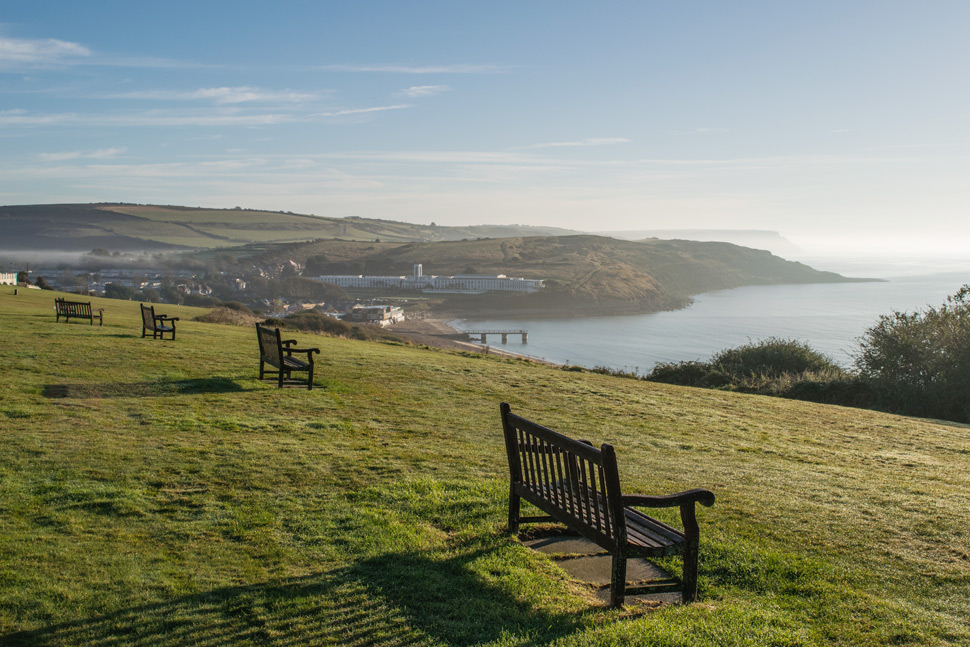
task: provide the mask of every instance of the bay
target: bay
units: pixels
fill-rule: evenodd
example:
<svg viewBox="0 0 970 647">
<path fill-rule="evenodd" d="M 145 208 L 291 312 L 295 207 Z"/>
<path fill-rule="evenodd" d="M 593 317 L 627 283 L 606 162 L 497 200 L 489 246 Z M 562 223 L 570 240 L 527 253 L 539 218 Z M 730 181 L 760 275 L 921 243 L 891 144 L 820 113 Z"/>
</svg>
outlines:
<svg viewBox="0 0 970 647">
<path fill-rule="evenodd" d="M 887 277 L 884 282 L 751 286 L 696 295 L 693 305 L 681 310 L 640 315 L 569 318 L 489 319 L 467 319 L 451 322 L 459 330 L 528 329 L 528 344 L 519 344 L 518 337 L 510 336 L 508 344 L 497 344 L 498 338 L 489 338 L 490 346 L 560 364 L 578 365 L 589 368 L 604 367 L 645 375 L 658 363 L 710 359 L 716 352 L 773 337 L 803 341 L 847 368 L 853 364 L 860 337 L 883 316 L 896 310 L 910 312 L 938 306 L 970 280 L 970 270 Z"/>
</svg>

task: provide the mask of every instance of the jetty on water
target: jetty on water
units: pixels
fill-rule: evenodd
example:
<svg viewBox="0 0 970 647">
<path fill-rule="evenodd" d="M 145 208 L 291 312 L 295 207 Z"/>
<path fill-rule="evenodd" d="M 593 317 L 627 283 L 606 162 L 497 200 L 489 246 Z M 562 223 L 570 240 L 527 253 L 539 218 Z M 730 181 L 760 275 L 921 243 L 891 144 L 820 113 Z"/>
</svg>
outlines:
<svg viewBox="0 0 970 647">
<path fill-rule="evenodd" d="M 517 335 L 521 336 L 521 343 L 525 344 L 528 343 L 528 331 L 523 329 L 519 330 L 484 330 L 466 331 L 464 332 L 470 336 L 479 336 L 481 343 L 486 343 L 488 335 L 501 335 L 501 343 L 507 344 L 509 335 Z"/>
</svg>

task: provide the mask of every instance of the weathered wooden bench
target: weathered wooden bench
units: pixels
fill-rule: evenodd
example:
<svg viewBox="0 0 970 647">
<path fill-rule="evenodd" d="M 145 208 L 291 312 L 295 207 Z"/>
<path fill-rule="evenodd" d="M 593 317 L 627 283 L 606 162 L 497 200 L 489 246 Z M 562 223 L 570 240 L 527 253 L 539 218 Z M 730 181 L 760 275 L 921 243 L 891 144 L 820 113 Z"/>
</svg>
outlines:
<svg viewBox="0 0 970 647">
<path fill-rule="evenodd" d="M 683 603 L 696 599 L 699 530 L 695 515 L 695 503 L 713 506 L 715 495 L 707 489 L 694 489 L 666 496 L 624 495 L 621 490 L 614 447 L 604 443 L 599 450 L 587 441 L 572 439 L 512 413 L 507 402 L 500 406 L 511 478 L 508 529 L 517 534 L 520 523 L 557 521 L 595 543 L 613 556 L 609 606 L 622 606 L 625 595 L 667 592 L 681 590 Z M 671 579 L 635 583 L 628 587 L 626 580 L 626 562 L 629 557 L 661 557 L 683 555 L 683 575 L 680 581 Z M 679 506 L 683 532 L 645 514 L 635 508 L 659 508 Z M 524 499 L 549 516 L 520 516 L 520 499 Z"/>
<path fill-rule="evenodd" d="M 304 371 L 308 373 L 306 381 L 307 389 L 312 390 L 314 366 L 313 354 L 321 352 L 316 348 L 306 348 L 300 349 L 294 348 L 297 340 L 282 340 L 279 328 L 272 329 L 264 327 L 257 323 L 256 327 L 260 351 L 260 360 L 259 379 L 263 380 L 266 373 L 276 376 L 279 388 L 283 387 L 285 381 L 293 382 L 292 375 L 294 371 Z M 306 353 L 306 361 L 293 357 L 293 353 Z M 278 369 L 275 371 L 265 370 L 267 364 Z"/>
<path fill-rule="evenodd" d="M 154 306 L 147 306 L 140 303 L 143 324 L 142 339 L 151 331 L 153 339 L 164 339 L 164 333 L 171 333 L 171 339 L 175 340 L 176 328 L 175 323 L 180 319 L 177 317 L 171 317 L 161 314 L 156 314 L 154 310 Z"/>
<path fill-rule="evenodd" d="M 90 302 L 85 302 L 69 301 L 62 298 L 55 298 L 55 302 L 56 322 L 59 322 L 62 316 L 68 324 L 72 318 L 86 319 L 89 320 L 92 326 L 95 319 L 99 320 L 99 326 L 103 326 L 103 308 L 94 310 Z"/>
</svg>

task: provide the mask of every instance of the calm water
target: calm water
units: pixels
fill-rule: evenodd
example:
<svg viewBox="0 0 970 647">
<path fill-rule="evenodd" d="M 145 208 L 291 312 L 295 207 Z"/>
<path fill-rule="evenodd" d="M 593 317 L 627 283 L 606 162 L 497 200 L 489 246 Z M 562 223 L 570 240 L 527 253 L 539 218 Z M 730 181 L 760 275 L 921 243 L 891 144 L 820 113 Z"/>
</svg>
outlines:
<svg viewBox="0 0 970 647">
<path fill-rule="evenodd" d="M 562 319 L 500 319 L 455 321 L 452 325 L 461 330 L 490 329 L 526 329 L 529 333 L 529 344 L 521 345 L 517 337 L 510 337 L 508 345 L 500 345 L 498 337 L 489 337 L 489 345 L 558 363 L 576 364 L 590 368 L 600 366 L 642 373 L 649 372 L 657 362 L 707 360 L 718 351 L 771 337 L 798 339 L 845 366 L 852 365 L 858 338 L 884 314 L 897 310 L 910 312 L 940 305 L 964 284 L 970 282 L 970 270 L 889 278 L 886 282 L 743 287 L 697 295 L 693 306 L 679 311 L 640 315 Z M 848 275 L 875 276 L 870 274 L 844 272 Z"/>
</svg>

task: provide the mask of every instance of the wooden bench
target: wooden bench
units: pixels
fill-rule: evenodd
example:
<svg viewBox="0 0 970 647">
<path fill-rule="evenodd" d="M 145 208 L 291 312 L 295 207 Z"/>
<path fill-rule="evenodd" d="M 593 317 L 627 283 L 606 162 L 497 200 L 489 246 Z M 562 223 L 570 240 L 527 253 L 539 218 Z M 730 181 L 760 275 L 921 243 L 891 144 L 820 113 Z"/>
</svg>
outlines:
<svg viewBox="0 0 970 647">
<path fill-rule="evenodd" d="M 150 331 L 154 340 L 157 338 L 164 339 L 164 333 L 171 333 L 171 339 L 175 340 L 176 329 L 175 322 L 180 319 L 177 317 L 169 317 L 165 315 L 155 313 L 154 306 L 147 306 L 140 303 L 143 325 L 142 338 L 145 338 Z"/>
<path fill-rule="evenodd" d="M 71 318 L 77 318 L 89 320 L 92 326 L 95 319 L 99 320 L 99 326 L 103 325 L 103 309 L 93 310 L 90 302 L 86 302 L 68 301 L 63 298 L 55 298 L 56 322 L 59 322 L 62 316 L 68 324 Z"/>
<path fill-rule="evenodd" d="M 260 351 L 260 360 L 259 379 L 263 380 L 266 373 L 276 375 L 279 389 L 283 387 L 285 381 L 293 382 L 291 374 L 295 371 L 304 371 L 308 373 L 306 383 L 308 391 L 312 389 L 314 367 L 313 354 L 321 352 L 316 348 L 297 349 L 293 347 L 297 344 L 296 340 L 282 340 L 279 328 L 272 329 L 264 327 L 257 323 L 256 327 Z M 293 353 L 306 353 L 306 361 L 293 357 Z M 267 364 L 278 370 L 268 372 L 265 368 Z"/>
<path fill-rule="evenodd" d="M 557 521 L 595 543 L 612 555 L 612 572 L 610 588 L 610 606 L 622 606 L 625 595 L 667 592 L 681 590 L 683 603 L 696 598 L 699 530 L 695 516 L 695 503 L 713 506 L 715 495 L 707 489 L 694 489 L 666 496 L 624 495 L 621 490 L 614 447 L 605 443 L 598 450 L 587 441 L 572 439 L 511 413 L 509 405 L 503 402 L 500 407 L 510 471 L 509 532 L 517 534 L 520 523 Z M 679 580 L 640 582 L 628 587 L 626 580 L 626 560 L 631 557 L 661 557 L 683 555 L 683 577 Z M 645 514 L 635 508 L 658 508 L 679 506 L 683 532 Z M 520 499 L 524 499 L 548 515 L 525 517 L 520 515 Z"/>
</svg>

